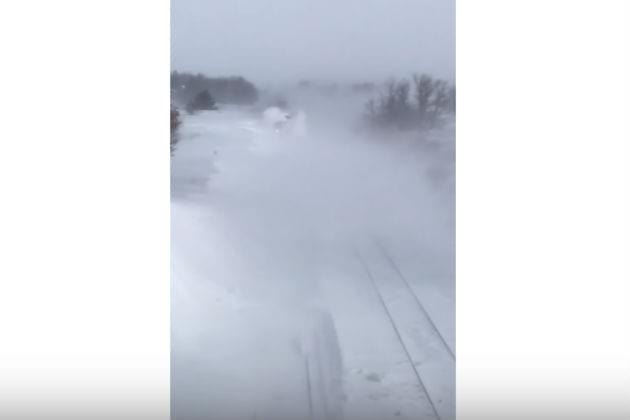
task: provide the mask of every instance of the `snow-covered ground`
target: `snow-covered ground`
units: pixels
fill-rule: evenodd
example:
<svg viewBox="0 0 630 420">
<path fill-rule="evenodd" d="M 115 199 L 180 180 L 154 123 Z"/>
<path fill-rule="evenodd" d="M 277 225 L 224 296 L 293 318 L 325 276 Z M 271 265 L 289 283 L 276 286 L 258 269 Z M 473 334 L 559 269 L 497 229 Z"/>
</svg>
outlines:
<svg viewBox="0 0 630 420">
<path fill-rule="evenodd" d="M 172 406 L 173 419 L 349 419 L 454 419 L 455 361 L 454 248 L 453 135 L 443 133 L 432 146 L 419 146 L 417 141 L 376 139 L 354 130 L 350 109 L 360 113 L 360 107 L 304 101 L 299 130 L 284 127 L 279 133 L 264 124 L 260 111 L 230 108 L 184 116 L 180 140 L 172 160 Z"/>
</svg>

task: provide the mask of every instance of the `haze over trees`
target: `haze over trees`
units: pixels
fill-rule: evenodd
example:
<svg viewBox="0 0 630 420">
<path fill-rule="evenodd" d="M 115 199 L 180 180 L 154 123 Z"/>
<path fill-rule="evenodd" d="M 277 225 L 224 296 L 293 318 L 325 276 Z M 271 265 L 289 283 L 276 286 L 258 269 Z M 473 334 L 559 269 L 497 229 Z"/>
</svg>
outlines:
<svg viewBox="0 0 630 420">
<path fill-rule="evenodd" d="M 366 105 L 366 116 L 369 123 L 374 126 L 384 128 L 394 128 L 402 130 L 417 129 L 429 129 L 441 126 L 445 121 L 449 114 L 455 114 L 455 87 L 450 85 L 446 80 L 435 79 L 428 75 L 413 75 L 412 80 L 392 80 L 387 83 L 384 89 L 377 98 L 369 100 Z"/>
<path fill-rule="evenodd" d="M 179 140 L 178 129 L 181 124 L 181 121 L 179 112 L 175 106 L 171 104 L 170 113 L 170 147 L 171 155 L 173 154 L 176 145 Z"/>
<path fill-rule="evenodd" d="M 374 92 L 377 88 L 377 84 L 370 81 L 362 81 L 347 83 L 349 82 L 343 83 L 332 81 L 313 80 L 307 79 L 302 79 L 296 83 L 296 88 L 303 91 L 310 91 L 318 93 L 325 96 L 330 96 L 343 93 L 351 93 L 358 94 Z"/>
<path fill-rule="evenodd" d="M 170 75 L 171 95 L 170 126 L 171 127 L 170 148 L 172 155 L 179 140 L 178 129 L 182 122 L 181 115 L 179 109 L 184 109 L 191 114 L 203 110 L 218 110 L 217 103 L 239 105 L 249 105 L 255 103 L 259 97 L 258 89 L 253 84 L 242 77 L 237 76 L 231 77 L 218 77 L 210 78 L 200 73 L 196 74 L 172 71 Z"/>
<path fill-rule="evenodd" d="M 187 104 L 194 100 L 196 96 L 205 90 L 207 90 L 214 100 L 219 104 L 250 105 L 254 103 L 258 100 L 259 94 L 258 90 L 254 84 L 244 78 L 239 76 L 227 77 L 216 77 L 210 78 L 200 73 L 196 74 L 173 71 L 170 76 L 171 88 L 171 96 L 172 100 L 179 104 Z"/>
<path fill-rule="evenodd" d="M 214 99 L 210 94 L 207 89 L 204 89 L 191 100 L 186 106 L 186 110 L 191 114 L 197 111 L 206 110 L 218 110 L 216 103 Z"/>
</svg>

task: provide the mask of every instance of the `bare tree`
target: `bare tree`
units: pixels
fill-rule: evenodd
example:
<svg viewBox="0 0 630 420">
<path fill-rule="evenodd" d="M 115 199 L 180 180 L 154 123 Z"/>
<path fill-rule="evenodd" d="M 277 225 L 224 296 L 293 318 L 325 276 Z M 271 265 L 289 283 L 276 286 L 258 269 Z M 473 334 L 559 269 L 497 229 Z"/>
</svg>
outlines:
<svg viewBox="0 0 630 420">
<path fill-rule="evenodd" d="M 178 129 L 181 124 L 180 114 L 176 107 L 171 104 L 170 113 L 170 151 L 172 156 L 176 145 L 179 140 Z"/>
<path fill-rule="evenodd" d="M 392 126 L 403 129 L 408 127 L 412 119 L 412 108 L 409 99 L 410 85 L 408 81 L 402 81 L 390 80 L 386 85 L 384 90 L 379 97 L 378 103 L 372 100 L 368 104 L 368 117 L 373 119 L 373 121 L 381 125 Z"/>
<path fill-rule="evenodd" d="M 418 122 L 420 126 L 425 125 L 429 111 L 430 103 L 434 88 L 434 84 L 432 78 L 425 74 L 420 75 L 422 76 L 414 75 L 413 77 L 415 88 L 415 95 L 418 118 Z"/>
<path fill-rule="evenodd" d="M 456 90 L 454 86 L 449 89 L 448 98 L 448 112 L 455 114 L 456 112 Z"/>
<path fill-rule="evenodd" d="M 430 127 L 436 127 L 441 121 L 441 119 L 447 111 L 448 103 L 448 86 L 446 81 L 440 80 L 435 80 L 433 83 L 433 93 L 430 101 L 429 112 L 427 117 L 427 121 Z"/>
<path fill-rule="evenodd" d="M 413 128 L 422 129 L 428 129 L 436 127 L 442 124 L 448 112 L 454 112 L 454 87 L 450 87 L 447 81 L 432 78 L 425 74 L 413 76 L 413 98 L 410 98 L 412 88 L 410 82 L 406 80 L 399 81 L 391 80 L 385 85 L 377 100 L 372 99 L 366 105 L 366 116 L 369 122 L 379 127 L 393 127 L 404 130 Z"/>
</svg>

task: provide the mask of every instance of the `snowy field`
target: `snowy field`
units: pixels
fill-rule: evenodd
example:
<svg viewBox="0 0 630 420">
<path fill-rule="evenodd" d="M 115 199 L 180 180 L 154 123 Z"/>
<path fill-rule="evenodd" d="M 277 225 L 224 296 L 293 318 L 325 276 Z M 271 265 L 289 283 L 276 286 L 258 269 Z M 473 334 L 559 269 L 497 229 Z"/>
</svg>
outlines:
<svg viewBox="0 0 630 420">
<path fill-rule="evenodd" d="M 355 118 L 362 108 L 359 104 L 303 100 L 300 127 L 288 125 L 278 132 L 264 122 L 260 110 L 224 107 L 219 111 L 184 115 L 179 143 L 172 159 L 172 411 L 174 419 L 260 420 L 343 419 L 352 420 L 455 418 L 454 183 L 454 137 L 452 129 L 433 134 L 431 141 L 422 143 L 410 138 L 381 138 L 358 131 Z"/>
</svg>

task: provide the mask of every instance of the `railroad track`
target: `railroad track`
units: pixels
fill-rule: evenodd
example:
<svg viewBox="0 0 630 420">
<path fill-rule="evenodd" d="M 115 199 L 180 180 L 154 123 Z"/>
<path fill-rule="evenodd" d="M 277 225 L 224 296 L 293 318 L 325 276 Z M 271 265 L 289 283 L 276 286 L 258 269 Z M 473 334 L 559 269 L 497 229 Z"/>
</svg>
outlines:
<svg viewBox="0 0 630 420">
<path fill-rule="evenodd" d="M 408 364 L 417 380 L 420 391 L 430 404 L 435 417 L 439 420 L 449 420 L 455 418 L 454 382 L 455 378 L 455 355 L 427 310 L 398 265 L 380 241 L 375 239 L 368 245 L 355 248 L 355 255 L 365 273 L 365 279 L 379 303 L 407 359 Z"/>
</svg>

